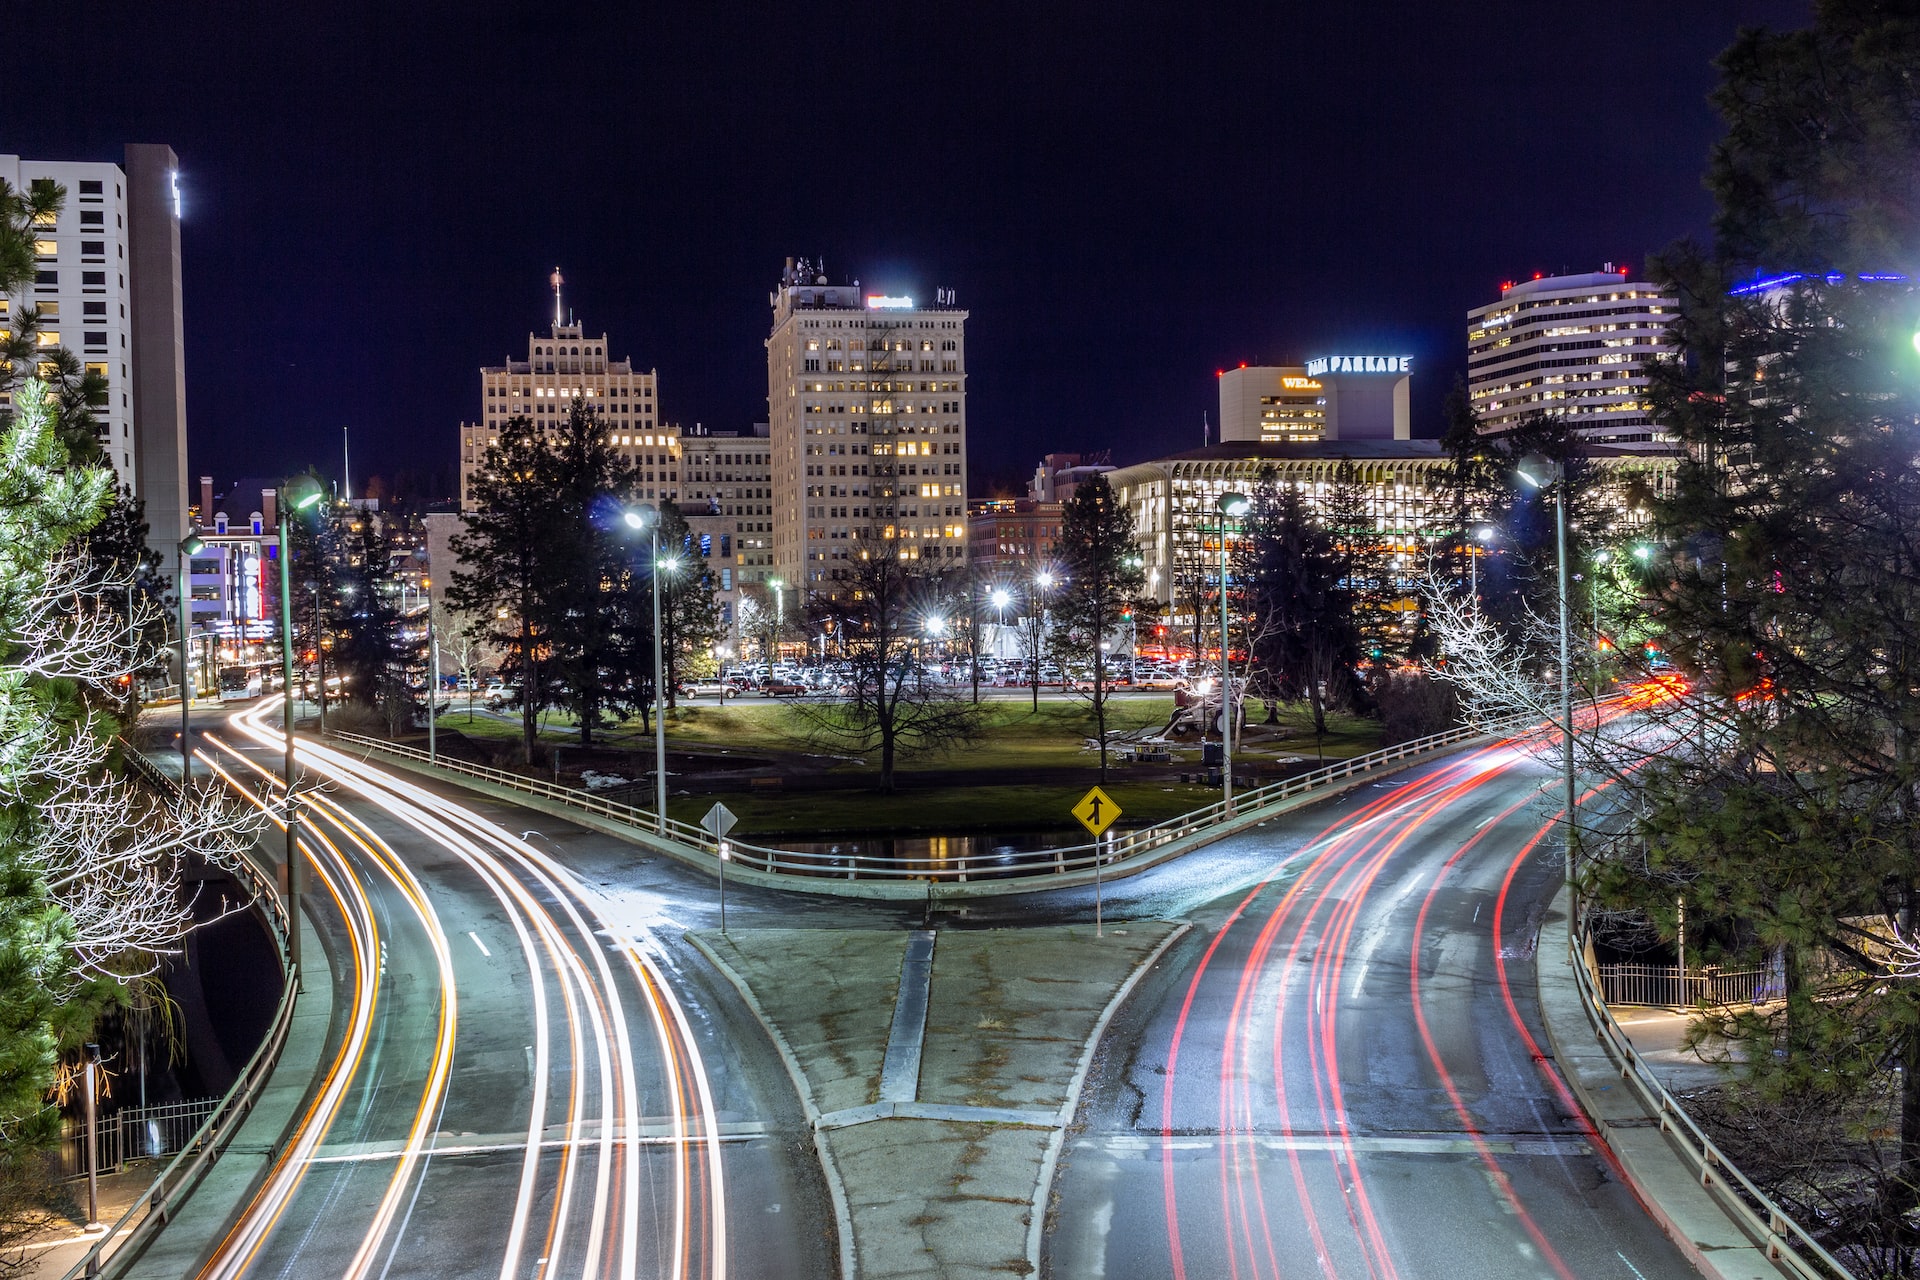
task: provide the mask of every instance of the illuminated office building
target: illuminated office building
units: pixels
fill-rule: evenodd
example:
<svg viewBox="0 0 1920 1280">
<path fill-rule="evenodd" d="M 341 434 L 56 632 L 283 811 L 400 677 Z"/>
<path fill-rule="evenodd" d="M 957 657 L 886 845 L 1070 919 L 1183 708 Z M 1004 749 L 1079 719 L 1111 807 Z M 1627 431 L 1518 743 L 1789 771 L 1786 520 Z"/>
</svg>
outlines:
<svg viewBox="0 0 1920 1280">
<path fill-rule="evenodd" d="M 903 558 L 964 564 L 967 552 L 965 312 L 954 307 L 950 292 L 937 290 L 933 305 L 853 284 L 835 285 L 805 261 L 789 261 L 769 299 L 773 315 L 767 350 L 772 467 L 774 568 L 791 591 L 836 593 L 862 543 L 896 542 Z"/>
</svg>

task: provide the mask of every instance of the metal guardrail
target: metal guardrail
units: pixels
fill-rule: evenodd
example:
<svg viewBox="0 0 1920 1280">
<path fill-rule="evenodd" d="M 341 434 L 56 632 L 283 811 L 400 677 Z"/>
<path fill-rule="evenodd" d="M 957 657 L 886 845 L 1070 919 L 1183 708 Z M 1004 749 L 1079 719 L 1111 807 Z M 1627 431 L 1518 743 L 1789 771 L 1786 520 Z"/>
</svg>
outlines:
<svg viewBox="0 0 1920 1280">
<path fill-rule="evenodd" d="M 1728 1159 L 1659 1080 L 1612 1015 L 1585 961 L 1586 934 L 1584 924 L 1569 930 L 1569 962 L 1600 1041 L 1620 1068 L 1621 1075 L 1654 1114 L 1660 1129 L 1691 1166 L 1699 1180 L 1759 1246 L 1791 1275 L 1808 1280 L 1856 1280 L 1853 1274 Z"/>
<path fill-rule="evenodd" d="M 1486 724 L 1464 726 L 1405 742 L 1237 794 L 1231 808 L 1222 800 L 1160 823 L 1111 835 L 1107 840 L 1040 850 L 966 855 L 936 859 L 900 859 L 857 854 L 812 853 L 727 839 L 727 856 L 732 863 L 769 874 L 841 879 L 908 880 L 961 883 L 971 880 L 1033 877 L 1104 868 L 1150 852 L 1211 827 L 1243 820 L 1249 812 L 1333 783 L 1489 735 L 1519 733 L 1539 723 L 1536 717 L 1521 715 Z M 717 858 L 720 844 L 702 828 L 669 817 L 662 825 L 653 811 L 504 770 L 436 757 L 418 749 L 357 734 L 329 731 L 328 738 L 420 762 L 620 821 Z"/>
<path fill-rule="evenodd" d="M 1756 1004 L 1784 998 L 1778 972 L 1766 969 L 1737 970 L 1691 969 L 1683 974 L 1677 965 L 1657 965 L 1634 962 L 1600 963 L 1600 987 L 1607 1004 L 1685 1009 L 1703 1003 L 1714 1005 Z"/>
<path fill-rule="evenodd" d="M 193 1190 L 250 1114 L 261 1088 L 277 1063 L 291 1025 L 297 990 L 288 942 L 288 921 L 273 871 L 248 856 L 235 870 L 259 903 L 281 958 L 283 991 L 266 1034 L 234 1083 L 141 1196 L 65 1274 L 61 1280 L 116 1274 L 119 1259 L 137 1260 L 152 1237 L 170 1220 L 176 1208 Z M 157 789 L 177 793 L 180 784 L 123 739 L 122 754 L 129 770 Z"/>
</svg>

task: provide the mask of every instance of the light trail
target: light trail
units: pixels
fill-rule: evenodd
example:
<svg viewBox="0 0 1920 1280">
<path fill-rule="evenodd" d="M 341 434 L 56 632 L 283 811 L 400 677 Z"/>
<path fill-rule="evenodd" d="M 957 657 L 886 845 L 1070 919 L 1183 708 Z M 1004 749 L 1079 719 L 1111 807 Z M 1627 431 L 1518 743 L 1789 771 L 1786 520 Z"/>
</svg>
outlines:
<svg viewBox="0 0 1920 1280">
<path fill-rule="evenodd" d="M 297 758 L 308 773 L 341 786 L 468 868 L 506 915 L 530 981 L 532 1096 L 526 1105 L 524 1151 L 509 1204 L 475 1219 L 506 1224 L 499 1274 L 503 1280 L 561 1275 L 638 1280 L 643 1246 L 673 1280 L 725 1276 L 727 1250 L 724 1172 L 712 1090 L 690 1022 L 653 954 L 612 919 L 606 903 L 551 857 L 459 805 L 331 748 L 300 740 Z M 457 972 L 431 900 L 448 895 L 437 881 L 431 893 L 407 861 L 343 803 L 308 793 L 306 812 L 314 818 L 302 846 L 340 909 L 355 956 L 355 1017 L 323 1089 L 269 1179 L 206 1276 L 240 1276 L 252 1267 L 300 1191 L 304 1171 L 326 1162 L 345 1169 L 365 1163 L 317 1154 L 355 1080 L 378 1071 L 367 1057 L 382 975 L 372 958 L 386 954 L 369 888 L 344 850 L 350 846 L 387 892 L 405 902 L 440 975 L 442 1012 L 428 1063 L 422 1087 L 380 1199 L 370 1211 L 327 1206 L 326 1232 L 336 1241 L 360 1237 L 341 1274 L 367 1280 L 391 1267 L 412 1225 L 399 1208 L 417 1195 L 437 1150 L 431 1135 L 458 1063 Z M 648 1149 L 663 1153 L 672 1183 L 671 1211 L 654 1206 L 663 1231 L 650 1233 L 641 1203 Z M 555 1063 L 551 981 L 566 1020 L 560 1139 L 549 1137 Z M 231 718 L 235 731 L 264 749 L 281 745 L 266 703 Z M 640 1103 L 642 1071 L 659 1080 L 668 1105 L 665 1137 L 649 1135 Z M 278 780 L 227 744 L 208 740 L 273 788 Z M 636 1010 L 647 1020 L 655 1053 L 644 1053 L 628 1022 Z M 543 1231 L 535 1233 L 531 1213 L 544 1195 L 553 1204 Z M 228 783 L 263 806 L 267 803 L 223 768 Z M 494 958 L 477 932 L 467 931 L 482 956 Z M 527 1257 L 533 1239 L 544 1244 L 536 1259 Z M 557 1169 L 542 1164 L 547 1153 L 557 1153 Z M 591 1164 L 590 1188 L 579 1185 Z"/>
</svg>

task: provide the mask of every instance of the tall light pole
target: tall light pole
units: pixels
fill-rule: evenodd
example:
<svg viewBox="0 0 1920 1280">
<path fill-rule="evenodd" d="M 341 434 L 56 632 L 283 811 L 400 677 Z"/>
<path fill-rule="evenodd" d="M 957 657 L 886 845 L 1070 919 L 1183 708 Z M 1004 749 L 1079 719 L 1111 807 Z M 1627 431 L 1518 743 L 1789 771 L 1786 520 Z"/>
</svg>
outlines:
<svg viewBox="0 0 1920 1280">
<path fill-rule="evenodd" d="M 1044 656 L 1044 620 L 1047 597 L 1055 581 L 1055 576 L 1051 571 L 1043 570 L 1034 577 L 1037 589 L 1035 593 L 1032 624 L 1034 640 L 1032 648 L 1034 665 L 1032 676 L 1032 708 L 1037 713 L 1038 705 L 1038 696 L 1041 680 L 1041 668 Z"/>
<path fill-rule="evenodd" d="M 308 588 L 313 599 L 314 643 L 319 731 L 324 735 L 326 731 L 326 698 L 324 656 L 324 643 L 325 639 L 320 600 L 321 589 L 318 583 L 311 583 Z"/>
<path fill-rule="evenodd" d="M 1556 545 L 1559 597 L 1559 656 L 1562 723 L 1564 738 L 1564 782 L 1568 829 L 1566 848 L 1565 873 L 1569 885 L 1575 880 L 1575 844 L 1578 832 L 1578 812 L 1574 757 L 1574 730 L 1570 676 L 1569 595 L 1566 537 L 1565 469 L 1563 464 L 1532 452 L 1521 460 L 1515 474 L 1527 486 L 1544 493 L 1550 487 L 1555 488 Z"/>
<path fill-rule="evenodd" d="M 773 588 L 776 594 L 776 621 L 774 651 L 769 660 L 769 680 L 772 674 L 771 669 L 773 661 L 778 657 L 781 640 L 784 632 L 784 582 L 781 578 L 775 577 L 768 580 L 768 584 Z"/>
<path fill-rule="evenodd" d="M 1243 494 L 1228 492 L 1222 494 L 1218 502 L 1220 546 L 1220 596 L 1221 600 L 1220 663 L 1222 698 L 1222 734 L 1223 800 L 1228 815 L 1233 813 L 1232 750 L 1232 733 L 1235 705 L 1229 657 L 1229 614 L 1227 548 L 1227 519 L 1244 516 L 1251 506 L 1249 499 Z"/>
<path fill-rule="evenodd" d="M 180 743 L 183 790 L 191 777 L 190 714 L 193 682 L 190 667 L 188 628 L 190 617 L 190 559 L 204 549 L 205 543 L 196 528 L 177 544 L 177 606 L 179 631 L 178 656 L 180 671 L 181 728 Z"/>
<path fill-rule="evenodd" d="M 324 497 L 317 481 L 304 475 L 282 485 L 276 497 L 279 536 L 281 640 L 283 675 L 283 722 L 286 819 L 286 863 L 288 952 L 296 984 L 302 983 L 300 906 L 303 876 L 298 853 L 299 818 L 294 733 L 295 716 L 292 675 L 293 628 L 291 611 L 289 509 L 306 510 Z"/>
<path fill-rule="evenodd" d="M 427 632 L 429 655 L 428 705 L 427 710 L 429 738 L 429 763 L 437 763 L 437 698 L 440 676 L 437 638 L 430 597 L 427 618 Z"/>
<path fill-rule="evenodd" d="M 1475 613 L 1479 611 L 1478 572 L 1479 546 L 1490 545 L 1495 535 L 1495 531 L 1491 525 L 1482 525 L 1475 531 L 1474 540 L 1475 545 L 1469 545 L 1469 551 L 1471 586 L 1471 594 Z"/>
<path fill-rule="evenodd" d="M 652 639 L 655 692 L 654 703 L 654 717 L 656 748 L 656 832 L 664 838 L 666 832 L 666 804 L 667 782 L 664 734 L 664 711 L 658 540 L 659 514 L 657 509 L 644 507 L 625 511 L 623 517 L 626 524 L 633 529 L 646 528 L 649 532 L 650 555 L 649 566 L 652 594 Z"/>
</svg>

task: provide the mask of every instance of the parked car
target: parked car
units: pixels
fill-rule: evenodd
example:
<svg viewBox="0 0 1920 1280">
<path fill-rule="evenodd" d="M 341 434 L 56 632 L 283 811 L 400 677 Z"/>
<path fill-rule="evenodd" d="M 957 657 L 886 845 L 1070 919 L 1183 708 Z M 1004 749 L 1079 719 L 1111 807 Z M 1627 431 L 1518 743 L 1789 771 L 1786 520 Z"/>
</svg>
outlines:
<svg viewBox="0 0 1920 1280">
<path fill-rule="evenodd" d="M 762 694 L 769 697 L 795 697 L 807 695 L 811 691 L 805 684 L 777 679 L 769 681 L 761 687 Z"/>
<path fill-rule="evenodd" d="M 684 681 L 678 686 L 681 696 L 692 697 L 710 696 L 725 699 L 737 697 L 741 690 L 731 683 L 717 678 Z"/>
</svg>

